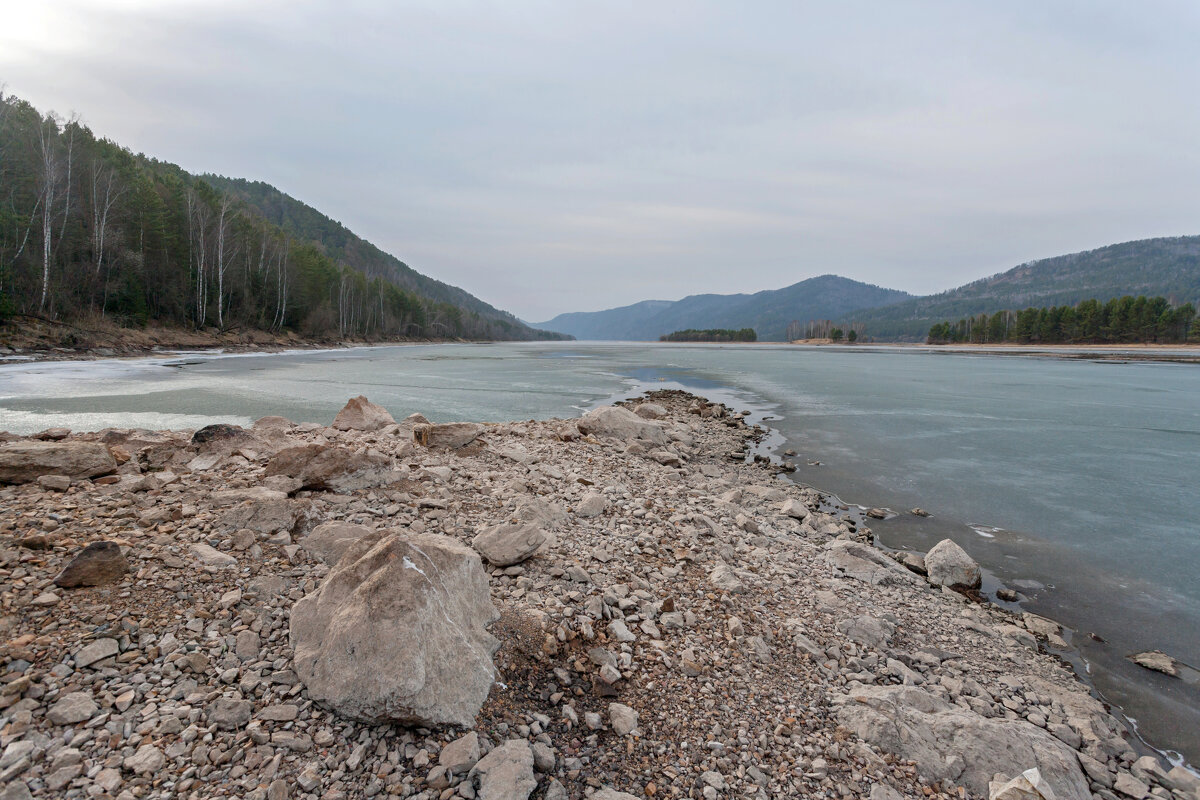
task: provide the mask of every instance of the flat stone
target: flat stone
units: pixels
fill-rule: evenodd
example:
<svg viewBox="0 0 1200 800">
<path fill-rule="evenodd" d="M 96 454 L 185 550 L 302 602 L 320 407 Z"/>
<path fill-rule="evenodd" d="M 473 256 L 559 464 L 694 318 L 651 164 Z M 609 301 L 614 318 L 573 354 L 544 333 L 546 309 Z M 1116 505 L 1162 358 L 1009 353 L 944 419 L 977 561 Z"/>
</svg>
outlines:
<svg viewBox="0 0 1200 800">
<path fill-rule="evenodd" d="M 111 638 L 102 638 L 94 641 L 79 650 L 74 656 L 76 668 L 84 668 L 104 659 L 116 656 L 119 652 L 118 642 Z"/>
<path fill-rule="evenodd" d="M 452 773 L 458 775 L 465 774 L 470 771 L 480 759 L 480 742 L 476 732 L 472 731 L 459 738 L 447 744 L 442 750 L 439 756 L 439 763 Z"/>
<path fill-rule="evenodd" d="M 58 725 L 70 725 L 89 719 L 99 710 L 90 693 L 82 692 L 71 692 L 59 698 L 47 713 L 47 719 L 52 723 Z"/>
<path fill-rule="evenodd" d="M 237 559 L 231 555 L 219 551 L 209 545 L 202 543 L 191 543 L 189 548 L 195 558 L 204 565 L 221 568 L 236 567 Z"/>
</svg>

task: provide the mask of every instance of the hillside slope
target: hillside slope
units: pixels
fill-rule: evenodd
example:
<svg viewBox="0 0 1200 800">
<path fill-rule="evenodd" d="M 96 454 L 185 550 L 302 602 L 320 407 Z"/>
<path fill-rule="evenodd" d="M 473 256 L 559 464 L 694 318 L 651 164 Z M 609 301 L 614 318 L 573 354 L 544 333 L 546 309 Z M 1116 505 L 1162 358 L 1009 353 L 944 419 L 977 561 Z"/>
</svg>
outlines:
<svg viewBox="0 0 1200 800">
<path fill-rule="evenodd" d="M 655 340 L 663 334 L 690 328 L 754 328 L 760 340 L 783 341 L 788 322 L 797 320 L 803 323 L 813 319 L 835 319 L 858 310 L 906 300 L 912 295 L 831 275 L 822 275 L 776 290 L 767 290 L 751 294 L 721 295 L 715 294 L 693 295 L 677 301 L 645 301 L 628 306 L 596 312 L 577 312 L 560 315 L 536 326 L 572 335 L 580 339 L 635 340 Z"/>
<path fill-rule="evenodd" d="M 931 325 L 945 320 L 955 320 L 976 314 L 1038 306 L 1071 305 L 1090 298 L 1102 301 L 1128 295 L 1163 296 L 1175 305 L 1190 302 L 1200 305 L 1200 235 L 1131 241 L 1077 253 L 1028 262 L 1007 271 L 939 294 L 913 298 L 888 306 L 855 313 L 855 320 L 864 324 L 866 334 L 878 340 L 923 340 Z"/>
<path fill-rule="evenodd" d="M 535 330 L 463 290 L 421 274 L 316 210 L 266 184 L 187 172 L 173 164 L 135 153 L 95 134 L 80 122 L 44 115 L 24 100 L 0 94 L 0 320 L 13 314 L 61 323 L 91 320 L 93 324 L 217 331 L 255 331 L 324 339 L 470 338 L 515 340 L 563 338 L 557 334 Z"/>
</svg>

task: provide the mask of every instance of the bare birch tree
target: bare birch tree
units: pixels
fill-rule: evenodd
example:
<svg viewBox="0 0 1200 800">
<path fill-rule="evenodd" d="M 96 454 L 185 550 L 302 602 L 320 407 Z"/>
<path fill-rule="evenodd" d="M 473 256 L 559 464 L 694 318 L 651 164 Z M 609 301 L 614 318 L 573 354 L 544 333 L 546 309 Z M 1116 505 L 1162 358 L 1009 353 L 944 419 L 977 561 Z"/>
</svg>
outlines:
<svg viewBox="0 0 1200 800">
<path fill-rule="evenodd" d="M 117 185 L 115 171 L 111 168 L 105 168 L 93 159 L 91 175 L 92 237 L 95 276 L 99 276 L 103 266 L 110 214 L 116 202 L 125 191 Z"/>
</svg>

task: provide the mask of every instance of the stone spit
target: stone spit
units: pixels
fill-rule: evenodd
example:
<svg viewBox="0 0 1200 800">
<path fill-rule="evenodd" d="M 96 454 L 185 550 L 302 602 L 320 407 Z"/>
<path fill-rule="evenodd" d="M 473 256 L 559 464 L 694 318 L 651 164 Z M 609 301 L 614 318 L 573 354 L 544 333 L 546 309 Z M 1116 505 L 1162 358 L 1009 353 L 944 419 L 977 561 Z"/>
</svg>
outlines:
<svg viewBox="0 0 1200 800">
<path fill-rule="evenodd" d="M 249 430 L 219 425 L 194 433 L 113 430 L 41 440 L 0 435 L 0 561 L 0 798 L 406 798 L 480 800 L 679 798 L 1059 798 L 1063 800 L 1200 800 L 1200 783 L 1190 773 L 1138 752 L 1114 718 L 1044 646 L 1061 639 L 1053 622 L 979 603 L 972 564 L 946 545 L 927 562 L 936 584 L 874 547 L 862 519 L 838 513 L 829 496 L 779 479 L 770 463 L 747 461 L 748 445 L 763 434 L 728 409 L 682 393 L 662 392 L 573 420 L 439 426 L 416 414 L 400 422 L 358 397 L 331 427 L 266 417 Z"/>
</svg>

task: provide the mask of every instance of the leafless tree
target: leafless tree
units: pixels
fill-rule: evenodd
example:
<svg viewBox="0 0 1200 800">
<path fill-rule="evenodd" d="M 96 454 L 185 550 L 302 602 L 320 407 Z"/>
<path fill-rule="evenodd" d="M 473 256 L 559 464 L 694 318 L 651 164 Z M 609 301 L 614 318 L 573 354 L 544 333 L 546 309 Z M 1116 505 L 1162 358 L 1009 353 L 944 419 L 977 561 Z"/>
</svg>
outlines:
<svg viewBox="0 0 1200 800">
<path fill-rule="evenodd" d="M 118 186 L 115 172 L 111 167 L 107 168 L 94 159 L 91 172 L 92 232 L 94 258 L 95 262 L 94 267 L 95 274 L 99 276 L 103 266 L 110 215 L 115 204 L 125 191 Z"/>
<path fill-rule="evenodd" d="M 232 237 L 229 229 L 233 216 L 232 210 L 233 198 L 226 193 L 221 200 L 216 232 L 217 240 L 216 249 L 217 307 L 218 329 L 224 330 L 224 304 L 225 275 L 229 265 L 237 255 L 230 241 Z"/>
</svg>

